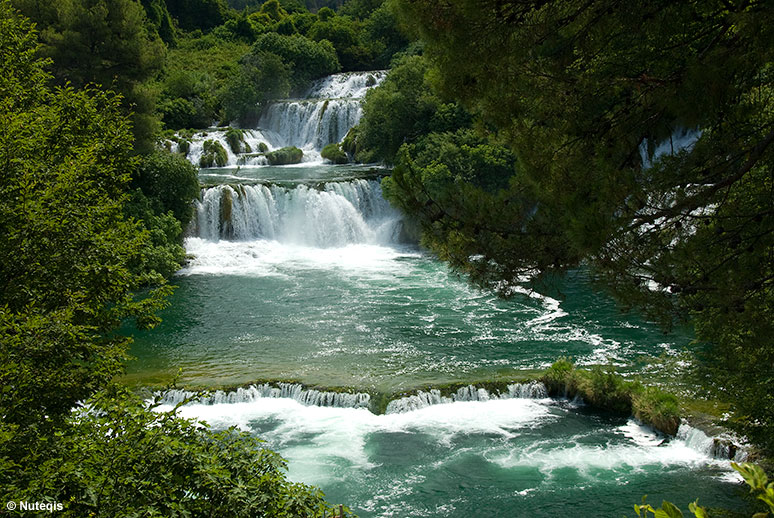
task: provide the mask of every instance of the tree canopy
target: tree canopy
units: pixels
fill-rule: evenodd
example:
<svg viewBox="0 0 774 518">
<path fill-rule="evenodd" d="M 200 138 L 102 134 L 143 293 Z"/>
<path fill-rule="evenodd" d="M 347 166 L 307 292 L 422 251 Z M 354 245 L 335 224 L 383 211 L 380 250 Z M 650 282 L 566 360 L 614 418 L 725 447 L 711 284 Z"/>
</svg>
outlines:
<svg viewBox="0 0 774 518">
<path fill-rule="evenodd" d="M 691 319 L 705 348 L 701 353 L 711 373 L 711 383 L 733 406 L 732 426 L 771 446 L 774 428 L 771 369 L 774 351 L 770 344 L 774 245 L 772 66 L 774 10 L 764 1 L 713 2 L 521 1 L 459 1 L 441 3 L 419 0 L 396 2 L 403 22 L 420 35 L 434 70 L 429 74 L 441 96 L 458 100 L 477 117 L 479 130 L 509 147 L 517 158 L 506 187 L 492 193 L 474 180 L 446 184 L 447 190 L 465 194 L 440 198 L 427 184 L 427 166 L 406 148 L 393 179 L 392 197 L 419 220 L 435 250 L 479 283 L 504 290 L 533 274 L 585 265 L 625 306 L 640 306 L 668 327 L 676 319 Z"/>
</svg>

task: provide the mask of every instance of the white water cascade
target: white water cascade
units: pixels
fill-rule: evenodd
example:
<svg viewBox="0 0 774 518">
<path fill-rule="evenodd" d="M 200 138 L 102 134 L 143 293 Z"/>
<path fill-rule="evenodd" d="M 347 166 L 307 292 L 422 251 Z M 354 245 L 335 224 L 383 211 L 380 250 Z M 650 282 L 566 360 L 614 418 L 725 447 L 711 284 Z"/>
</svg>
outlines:
<svg viewBox="0 0 774 518">
<path fill-rule="evenodd" d="M 456 402 L 484 401 L 519 398 L 534 399 L 542 399 L 548 397 L 547 389 L 542 383 L 536 382 L 528 383 L 515 383 L 507 386 L 507 392 L 498 393 L 490 392 L 484 388 L 478 388 L 471 385 L 459 388 L 456 392 L 448 396 L 443 396 L 439 390 L 432 388 L 429 392 L 419 391 L 415 394 L 390 401 L 385 413 L 389 414 L 409 412 L 430 406 L 442 404 L 448 404 Z"/>
<path fill-rule="evenodd" d="M 387 71 L 369 71 L 334 74 L 315 81 L 302 98 L 275 101 L 267 106 L 256 128 L 244 128 L 243 135 L 246 153 L 238 154 L 231 149 L 226 138 L 226 130 L 216 129 L 202 130 L 189 139 L 190 148 L 186 156 L 197 167 L 202 156 L 204 141 L 211 140 L 218 142 L 226 152 L 227 158 L 226 167 L 268 165 L 268 161 L 258 150 L 265 144 L 270 152 L 290 145 L 304 150 L 304 162 L 321 162 L 320 150 L 328 144 L 341 141 L 350 129 L 358 123 L 362 115 L 361 103 L 367 91 L 380 83 L 387 75 Z M 179 144 L 169 141 L 170 149 L 175 153 L 179 148 Z"/>
<path fill-rule="evenodd" d="M 239 240 L 269 239 L 281 242 L 319 247 L 332 247 L 350 244 L 388 244 L 394 242 L 399 228 L 399 215 L 382 196 L 379 180 L 354 179 L 349 181 L 325 183 L 317 188 L 305 185 L 288 188 L 276 185 L 222 185 L 205 189 L 201 201 L 196 202 L 196 228 L 194 233 L 199 237 L 214 241 L 222 239 Z"/>
<path fill-rule="evenodd" d="M 269 105 L 260 120 L 259 127 L 268 140 L 270 146 L 278 148 L 288 146 L 297 146 L 306 152 L 319 151 L 328 144 L 341 141 L 350 129 L 358 123 L 362 114 L 360 103 L 368 89 L 379 84 L 387 75 L 386 71 L 374 71 L 370 72 L 354 72 L 331 75 L 315 82 L 303 98 L 277 101 Z"/>
<path fill-rule="evenodd" d="M 275 386 L 265 383 L 258 385 L 253 385 L 227 392 L 219 390 L 209 395 L 201 395 L 195 392 L 176 389 L 167 391 L 161 395 L 161 403 L 165 405 L 177 405 L 193 398 L 194 403 L 206 405 L 214 405 L 244 403 L 249 403 L 264 398 L 285 398 L 294 400 L 306 406 L 334 407 L 339 408 L 357 408 L 368 407 L 370 400 L 370 395 L 366 393 L 355 393 L 324 391 L 304 388 L 301 384 L 279 383 Z"/>
</svg>

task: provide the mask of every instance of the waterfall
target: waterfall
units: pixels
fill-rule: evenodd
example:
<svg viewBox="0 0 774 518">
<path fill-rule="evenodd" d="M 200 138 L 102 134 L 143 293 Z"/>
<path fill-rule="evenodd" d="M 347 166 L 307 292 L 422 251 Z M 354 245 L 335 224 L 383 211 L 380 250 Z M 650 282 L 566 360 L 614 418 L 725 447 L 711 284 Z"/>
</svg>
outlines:
<svg viewBox="0 0 774 518">
<path fill-rule="evenodd" d="M 319 151 L 328 144 L 341 141 L 352 127 L 357 124 L 362 114 L 359 99 L 326 99 L 316 100 L 278 101 L 268 106 L 260 121 L 261 128 L 265 128 L 269 143 L 273 147 L 295 146 L 303 149 Z"/>
<path fill-rule="evenodd" d="M 433 389 L 428 392 L 420 391 L 413 395 L 393 400 L 388 403 L 385 413 L 390 414 L 409 412 L 434 405 L 466 401 L 487 401 L 497 399 L 508 399 L 521 398 L 540 399 L 548 397 L 547 389 L 542 383 L 536 382 L 509 384 L 505 393 L 491 393 L 483 388 L 478 388 L 471 385 L 459 388 L 456 393 L 444 397 L 439 390 Z"/>
<path fill-rule="evenodd" d="M 259 122 L 259 126 L 272 147 L 294 146 L 311 151 L 319 151 L 328 144 L 341 141 L 350 129 L 358 123 L 362 114 L 360 103 L 368 89 L 379 84 L 386 76 L 386 71 L 374 71 L 372 72 L 354 72 L 331 75 L 314 83 L 303 99 L 276 101 L 269 105 Z"/>
<path fill-rule="evenodd" d="M 370 400 L 370 395 L 366 393 L 354 393 L 323 391 L 312 389 L 305 389 L 301 384 L 279 383 L 275 386 L 266 383 L 259 385 L 253 385 L 227 392 L 219 390 L 209 395 L 203 396 L 196 392 L 175 389 L 167 391 L 160 395 L 162 404 L 169 405 L 176 405 L 194 397 L 198 396 L 193 403 L 208 405 L 244 403 L 252 402 L 262 398 L 285 398 L 295 400 L 306 406 L 350 408 L 359 408 L 368 407 Z"/>
<path fill-rule="evenodd" d="M 215 241 L 220 239 L 243 240 L 267 239 L 318 247 L 330 247 L 361 243 L 370 244 L 392 243 L 399 228 L 399 216 L 382 197 L 379 180 L 357 179 L 343 182 L 329 182 L 318 189 L 305 185 L 288 188 L 276 185 L 222 185 L 204 189 L 201 201 L 196 201 L 196 234 L 202 238 Z"/>
<path fill-rule="evenodd" d="M 747 452 L 743 447 L 739 445 L 739 440 L 727 434 L 722 434 L 718 436 L 708 436 L 706 433 L 683 422 L 680 425 L 677 432 L 676 439 L 682 441 L 690 448 L 711 457 L 726 460 L 733 460 L 737 462 L 742 462 L 746 460 L 747 456 Z"/>
<path fill-rule="evenodd" d="M 214 405 L 256 402 L 262 398 L 283 398 L 295 400 L 306 406 L 312 406 L 346 408 L 368 408 L 372 398 L 368 393 L 323 391 L 304 388 L 302 384 L 285 383 L 252 385 L 227 392 L 220 390 L 210 394 L 178 389 L 174 389 L 158 394 L 163 405 L 177 405 L 193 398 L 192 404 Z M 388 403 L 385 414 L 395 414 L 408 412 L 433 405 L 467 401 L 484 401 L 510 399 L 539 399 L 548 398 L 544 384 L 536 382 L 509 384 L 505 393 L 490 393 L 485 389 L 472 386 L 461 387 L 457 392 L 448 397 L 442 396 L 439 390 L 434 389 L 427 392 L 420 391 L 414 395 L 393 400 Z"/>
<path fill-rule="evenodd" d="M 189 147 L 186 157 L 195 165 L 199 166 L 205 140 L 214 140 L 223 147 L 227 155 L 226 167 L 268 165 L 268 161 L 260 150 L 264 144 L 270 152 L 289 145 L 304 149 L 304 162 L 316 162 L 320 160 L 319 151 L 328 144 L 342 141 L 350 129 L 358 123 L 362 115 L 361 102 L 367 90 L 379 84 L 387 75 L 387 71 L 371 71 L 334 74 L 314 82 L 304 96 L 298 99 L 277 100 L 267 106 L 259 121 L 258 128 L 244 129 L 244 153 L 235 153 L 227 143 L 226 130 L 218 129 L 202 130 L 187 140 Z M 170 149 L 176 153 L 180 148 L 177 142 L 168 141 Z"/>
</svg>

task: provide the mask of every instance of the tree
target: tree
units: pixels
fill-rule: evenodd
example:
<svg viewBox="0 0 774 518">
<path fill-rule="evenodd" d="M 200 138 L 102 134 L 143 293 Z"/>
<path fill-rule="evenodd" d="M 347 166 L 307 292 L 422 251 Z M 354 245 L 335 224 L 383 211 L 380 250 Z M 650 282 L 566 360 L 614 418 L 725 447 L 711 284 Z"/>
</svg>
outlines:
<svg viewBox="0 0 774 518">
<path fill-rule="evenodd" d="M 273 53 L 253 50 L 245 55 L 240 61 L 240 70 L 226 84 L 221 94 L 221 102 L 224 109 L 226 121 L 236 121 L 241 125 L 246 127 L 257 124 L 259 118 L 266 101 L 286 96 L 289 92 L 290 86 L 290 75 L 287 66 L 280 57 Z"/>
<path fill-rule="evenodd" d="M 134 0 L 90 0 L 86 1 L 64 0 L 56 2 L 55 9 L 41 9 L 32 0 L 18 0 L 18 5 L 25 15 L 39 23 L 42 44 L 41 55 L 53 59 L 53 74 L 60 85 L 70 84 L 77 88 L 92 85 L 119 92 L 123 97 L 124 113 L 130 113 L 137 151 L 146 152 L 152 149 L 158 122 L 154 115 L 155 99 L 151 91 L 142 84 L 159 71 L 164 62 L 165 46 L 156 32 L 147 30 L 150 25 L 142 5 Z"/>
<path fill-rule="evenodd" d="M 52 501 L 65 503 L 64 516 L 196 516 L 290 518 L 320 517 L 325 510 L 330 517 L 334 512 L 326 503 L 320 490 L 288 481 L 285 475 L 286 463 L 278 454 L 264 448 L 260 440 L 233 429 L 215 432 L 198 422 L 180 418 L 172 411 L 159 411 L 157 402 L 149 409 L 146 403 L 123 388 L 112 386 L 88 402 L 88 407 L 81 409 L 53 447 L 52 455 L 43 462 L 25 469 L 35 475 L 29 486 L 14 488 L 14 498 L 40 500 L 42 494 Z"/>
<path fill-rule="evenodd" d="M 774 163 L 772 95 L 772 9 L 766 2 L 689 2 L 544 1 L 540 2 L 463 0 L 443 3 L 419 0 L 397 2 L 401 17 L 426 43 L 426 52 L 438 70 L 437 85 L 441 94 L 459 100 L 510 145 L 519 162 L 506 191 L 490 195 L 478 189 L 491 224 L 467 225 L 478 217 L 466 211 L 451 216 L 436 206 L 423 187 L 421 170 L 403 169 L 405 200 L 413 200 L 414 211 L 436 209 L 428 217 L 438 225 L 456 226 L 443 242 L 444 254 L 481 284 L 505 288 L 537 270 L 562 270 L 584 263 L 627 306 L 638 305 L 667 326 L 676 318 L 693 320 L 699 340 L 709 345 L 702 357 L 712 376 L 710 382 L 733 406 L 732 426 L 774 449 L 774 394 L 769 366 L 774 358 L 770 313 L 774 299 L 774 232 L 772 174 Z M 686 134 L 694 136 L 686 147 L 668 145 Z M 668 153 L 654 153 L 665 141 Z"/>
<path fill-rule="evenodd" d="M 165 0 L 168 10 L 171 15 L 178 23 L 180 28 L 185 31 L 193 31 L 198 29 L 206 32 L 224 23 L 228 11 L 228 7 L 225 0 Z"/>
<path fill-rule="evenodd" d="M 76 91 L 71 88 L 48 88 L 50 76 L 44 69 L 48 62 L 37 58 L 37 43 L 28 23 L 18 18 L 7 1 L 0 3 L 0 58 L 4 72 L 0 80 L 0 162 L 4 167 L 0 186 L 0 231 L 4 237 L 0 246 L 0 347 L 0 380 L 5 388 L 0 397 L 3 419 L 3 438 L 18 446 L 55 426 L 68 416 L 71 408 L 120 372 L 128 340 L 111 332 L 126 318 L 135 318 L 141 327 L 156 323 L 154 312 L 162 306 L 169 289 L 159 273 L 133 268 L 153 244 L 140 224 L 123 218 L 124 195 L 135 163 L 131 155 L 131 129 L 116 96 L 93 90 Z M 134 295 L 141 289 L 151 289 L 143 295 Z"/>
<path fill-rule="evenodd" d="M 292 88 L 296 90 L 306 88 L 311 80 L 340 71 L 340 67 L 334 47 L 327 41 L 316 42 L 298 34 L 288 36 L 275 33 L 265 33 L 257 39 L 251 51 L 254 56 L 259 56 L 263 53 L 271 53 L 280 57 L 285 65 L 289 66 Z"/>
</svg>

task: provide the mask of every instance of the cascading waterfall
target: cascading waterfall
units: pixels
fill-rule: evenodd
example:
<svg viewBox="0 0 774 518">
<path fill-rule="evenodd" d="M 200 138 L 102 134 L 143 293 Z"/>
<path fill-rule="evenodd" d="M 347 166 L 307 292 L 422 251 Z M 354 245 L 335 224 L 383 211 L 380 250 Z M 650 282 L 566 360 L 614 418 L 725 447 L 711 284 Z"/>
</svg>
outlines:
<svg viewBox="0 0 774 518">
<path fill-rule="evenodd" d="M 345 408 L 360 408 L 367 407 L 370 402 L 370 395 L 366 393 L 355 393 L 324 391 L 304 388 L 301 384 L 279 383 L 275 386 L 266 383 L 242 388 L 227 392 L 219 390 L 207 396 L 200 396 L 197 392 L 175 389 L 164 392 L 161 396 L 161 403 L 167 405 L 177 405 L 195 397 L 194 403 L 208 405 L 247 403 L 264 398 L 285 398 L 294 400 L 306 406 L 311 406 Z"/>
<path fill-rule="evenodd" d="M 386 71 L 339 73 L 322 79 L 314 84 L 303 99 L 278 101 L 269 105 L 260 120 L 259 125 L 273 147 L 295 146 L 310 151 L 319 151 L 328 144 L 341 141 L 350 129 L 358 123 L 362 114 L 360 103 L 368 89 L 379 84 L 386 76 Z"/>
<path fill-rule="evenodd" d="M 359 99 L 327 99 L 325 100 L 304 100 L 275 102 L 268 106 L 260 121 L 261 127 L 266 129 L 269 144 L 275 147 L 295 146 L 307 150 L 320 150 L 328 144 L 341 141 L 346 135 L 350 128 L 357 124 L 362 114 Z"/>
<path fill-rule="evenodd" d="M 432 389 L 428 392 L 418 390 L 416 394 L 393 400 L 389 402 L 385 413 L 390 414 L 408 412 L 435 405 L 466 401 L 478 401 L 482 402 L 499 399 L 509 399 L 518 398 L 539 399 L 548 398 L 548 393 L 546 388 L 542 383 L 537 382 L 515 383 L 507 386 L 507 392 L 499 393 L 491 393 L 484 388 L 478 388 L 471 385 L 459 388 L 456 393 L 444 397 L 438 389 Z"/>
<path fill-rule="evenodd" d="M 732 437 L 725 434 L 718 436 L 709 436 L 704 432 L 685 423 L 681 423 L 677 432 L 676 438 L 685 442 L 688 447 L 714 458 L 721 459 L 733 460 L 737 462 L 744 462 L 747 457 L 747 452 L 739 443 L 738 439 Z"/>
<path fill-rule="evenodd" d="M 244 240 L 267 239 L 319 247 L 328 247 L 359 243 L 378 244 L 393 242 L 398 228 L 399 216 L 382 197 L 379 180 L 356 179 L 344 182 L 329 182 L 318 189 L 305 185 L 289 188 L 276 185 L 222 185 L 204 190 L 201 201 L 196 202 L 196 232 L 199 237 L 216 241 L 220 239 Z"/>
<path fill-rule="evenodd" d="M 368 89 L 378 85 L 387 76 L 387 71 L 371 71 L 334 74 L 314 82 L 305 95 L 298 99 L 277 100 L 268 105 L 259 121 L 258 128 L 245 128 L 243 134 L 245 148 L 252 151 L 245 153 L 235 153 L 228 144 L 225 130 L 211 129 L 200 132 L 189 139 L 188 160 L 198 166 L 203 152 L 203 145 L 206 140 L 216 141 L 223 147 L 227 156 L 226 167 L 268 165 L 267 159 L 258 151 L 263 144 L 271 151 L 292 145 L 304 150 L 304 162 L 320 162 L 319 151 L 328 144 L 342 141 L 350 129 L 358 123 L 362 115 L 361 102 Z M 169 141 L 171 151 L 178 151 L 178 143 Z"/>
</svg>

